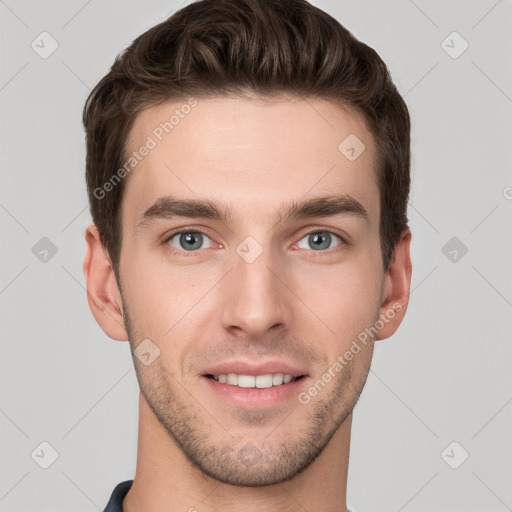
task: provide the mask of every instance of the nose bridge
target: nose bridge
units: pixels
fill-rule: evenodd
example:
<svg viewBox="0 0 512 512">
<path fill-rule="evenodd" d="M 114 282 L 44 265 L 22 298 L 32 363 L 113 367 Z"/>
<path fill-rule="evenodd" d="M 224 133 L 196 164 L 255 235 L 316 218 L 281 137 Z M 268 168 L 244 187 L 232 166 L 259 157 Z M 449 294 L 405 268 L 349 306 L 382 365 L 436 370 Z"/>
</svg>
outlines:
<svg viewBox="0 0 512 512">
<path fill-rule="evenodd" d="M 233 254 L 233 266 L 228 278 L 224 284 L 223 295 L 225 299 L 222 305 L 222 319 L 223 327 L 228 330 L 241 329 L 249 336 L 254 337 L 263 336 L 265 332 L 276 325 L 289 326 L 291 319 L 291 312 L 287 298 L 286 287 L 277 276 L 280 264 L 269 245 L 264 246 L 251 237 L 247 237 L 236 248 Z"/>
</svg>

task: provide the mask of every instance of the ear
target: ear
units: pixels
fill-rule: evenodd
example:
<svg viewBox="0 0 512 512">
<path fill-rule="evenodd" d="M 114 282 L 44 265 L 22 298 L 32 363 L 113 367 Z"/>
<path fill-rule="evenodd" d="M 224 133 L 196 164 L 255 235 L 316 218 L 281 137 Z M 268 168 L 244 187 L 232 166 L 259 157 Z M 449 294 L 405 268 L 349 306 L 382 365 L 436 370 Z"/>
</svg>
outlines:
<svg viewBox="0 0 512 512">
<path fill-rule="evenodd" d="M 394 334 L 403 320 L 408 305 L 412 270 L 412 266 L 410 256 L 410 244 L 412 235 L 408 228 L 402 233 L 401 238 L 395 247 L 390 266 L 384 277 L 381 300 L 381 306 L 379 311 L 380 321 L 378 326 L 379 330 L 376 336 L 376 340 L 386 339 Z"/>
<path fill-rule="evenodd" d="M 86 228 L 85 237 L 87 247 L 83 265 L 83 269 L 86 280 L 87 296 L 89 305 L 92 313 L 97 322 L 106 334 L 113 339 L 121 341 L 128 341 L 128 336 L 123 318 L 122 301 L 115 274 L 101 242 L 97 227 L 93 223 Z"/>
</svg>

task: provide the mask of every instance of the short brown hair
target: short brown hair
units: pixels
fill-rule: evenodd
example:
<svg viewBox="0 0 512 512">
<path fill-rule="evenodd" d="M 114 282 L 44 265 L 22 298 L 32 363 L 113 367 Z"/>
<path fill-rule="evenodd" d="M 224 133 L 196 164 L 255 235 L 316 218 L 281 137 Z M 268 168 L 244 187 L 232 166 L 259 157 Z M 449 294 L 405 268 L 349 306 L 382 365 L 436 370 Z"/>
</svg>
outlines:
<svg viewBox="0 0 512 512">
<path fill-rule="evenodd" d="M 100 198 L 97 192 L 124 163 L 127 153 L 127 141 L 136 116 L 141 110 L 164 101 L 188 97 L 242 95 L 247 91 L 263 95 L 283 93 L 296 97 L 315 97 L 349 104 L 362 113 L 375 140 L 377 151 L 377 172 L 381 203 L 380 234 L 383 268 L 387 272 L 395 246 L 407 224 L 407 205 L 410 187 L 410 121 L 407 107 L 392 81 L 387 67 L 374 50 L 358 40 L 334 18 L 304 0 L 202 0 L 190 4 L 136 38 L 129 47 L 117 56 L 108 74 L 102 78 L 89 95 L 83 110 L 83 121 L 86 132 L 86 177 L 91 214 L 103 244 L 109 255 L 118 280 L 122 238 L 121 207 L 125 178 Z"/>
</svg>

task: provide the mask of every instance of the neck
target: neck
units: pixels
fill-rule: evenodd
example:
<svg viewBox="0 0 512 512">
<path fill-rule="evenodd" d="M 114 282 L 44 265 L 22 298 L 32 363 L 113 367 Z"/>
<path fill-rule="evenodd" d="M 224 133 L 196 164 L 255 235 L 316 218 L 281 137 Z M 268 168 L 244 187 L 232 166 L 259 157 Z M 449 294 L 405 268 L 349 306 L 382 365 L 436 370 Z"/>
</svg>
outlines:
<svg viewBox="0 0 512 512">
<path fill-rule="evenodd" d="M 150 512 L 164 509 L 169 512 L 214 512 L 220 510 L 227 512 L 258 512 L 262 510 L 278 510 L 285 512 L 300 510 L 314 510 L 318 512 L 346 512 L 346 491 L 352 415 L 348 416 L 322 452 L 313 463 L 290 480 L 279 484 L 262 487 L 239 487 L 225 484 L 211 478 L 190 463 L 181 450 L 159 422 L 141 394 L 139 400 L 139 423 L 137 465 L 133 484 L 123 502 L 123 512 Z"/>
</svg>

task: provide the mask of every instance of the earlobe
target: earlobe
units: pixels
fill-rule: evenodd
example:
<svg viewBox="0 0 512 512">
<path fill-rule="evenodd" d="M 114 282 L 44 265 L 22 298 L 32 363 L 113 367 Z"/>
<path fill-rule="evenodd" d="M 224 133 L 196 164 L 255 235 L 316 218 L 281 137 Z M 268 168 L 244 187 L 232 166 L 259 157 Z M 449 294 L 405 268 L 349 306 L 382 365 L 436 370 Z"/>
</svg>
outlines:
<svg viewBox="0 0 512 512">
<path fill-rule="evenodd" d="M 103 248 L 97 227 L 92 223 L 85 231 L 86 253 L 84 260 L 83 269 L 86 281 L 87 297 L 92 314 L 100 326 L 107 335 L 115 340 L 128 341 L 128 336 L 125 326 L 122 308 L 122 300 L 115 274 Z"/>
<path fill-rule="evenodd" d="M 380 319 L 378 323 L 379 332 L 376 336 L 376 340 L 386 339 L 395 333 L 403 319 L 408 306 L 412 271 L 412 266 L 410 256 L 410 245 L 412 236 L 410 230 L 406 229 L 402 234 L 401 238 L 395 247 L 391 264 L 386 274 L 381 301 L 381 305 L 379 313 Z"/>
</svg>

